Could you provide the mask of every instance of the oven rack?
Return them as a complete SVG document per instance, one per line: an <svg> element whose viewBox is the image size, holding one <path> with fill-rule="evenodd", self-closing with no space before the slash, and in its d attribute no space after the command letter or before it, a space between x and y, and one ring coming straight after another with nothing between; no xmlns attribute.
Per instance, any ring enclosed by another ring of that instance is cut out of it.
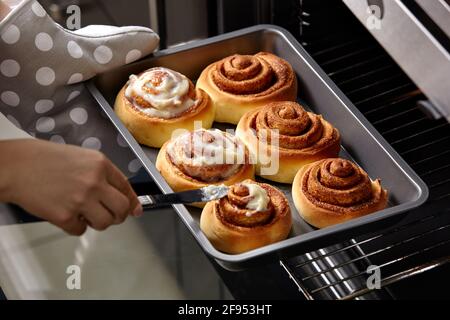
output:
<svg viewBox="0 0 450 320"><path fill-rule="evenodd" d="M298 288L308 300L337 298L341 300L356 299L373 299L390 294L386 287L399 281L433 269L450 262L450 255L444 253L450 251L450 235L437 242L433 241L438 233L449 234L450 224L448 217L450 210L407 223L380 233L357 239L352 239L345 243L320 249L286 261L281 260L280 264ZM373 273L367 271L369 266L375 266L379 268L381 276L379 280L381 290L366 287L367 280ZM420 232L405 238L398 235L403 232L412 230L418 228ZM409 265L408 261L412 259L425 261L421 263ZM389 252L396 250L404 253L400 255L390 255ZM383 240L384 247L378 247L379 240ZM387 238L393 239L386 245L385 239ZM431 227L424 231L427 225ZM441 223L446 220L445 224Z"/></svg>
<svg viewBox="0 0 450 320"><path fill-rule="evenodd" d="M393 227L301 255L292 259L280 261L280 265L307 299L383 299L395 298L390 289L398 282L437 268L450 262L450 150L450 124L444 119L435 119L421 109L419 101L427 99L345 6L342 1L316 0L289 1L291 7L292 19L274 21L291 31L305 48L343 92L419 175L429 187L430 195L428 202L416 211L405 214L407 221ZM366 268L376 264L381 272L380 285L381 289L369 290L366 284L369 275ZM325 13L324 6L328 8Z"/></svg>

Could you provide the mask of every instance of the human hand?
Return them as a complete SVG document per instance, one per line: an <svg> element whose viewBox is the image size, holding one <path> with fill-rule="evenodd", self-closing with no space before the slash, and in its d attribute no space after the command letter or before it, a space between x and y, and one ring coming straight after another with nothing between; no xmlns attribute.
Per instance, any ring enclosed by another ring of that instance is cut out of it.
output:
<svg viewBox="0 0 450 320"><path fill-rule="evenodd" d="M90 79L96 75L132 62L151 53L158 46L159 38L151 29L137 26L119 27L94 25L72 31L54 22L41 5L35 0L21 1L0 24L0 110L11 122L31 135L44 140L81 146L101 151L105 154L128 176L135 174L139 168L139 162L107 118L101 116L101 109L84 85L83 81Z"/></svg>
<svg viewBox="0 0 450 320"><path fill-rule="evenodd" d="M137 215L142 214L142 207L139 203L136 195L124 175L100 152L67 145L61 145L40 140L25 139L0 141L1 154L0 159L0 200L17 204L29 212L56 225L72 235L82 235L88 225L97 230L103 230L112 225L122 223L130 214Z"/></svg>

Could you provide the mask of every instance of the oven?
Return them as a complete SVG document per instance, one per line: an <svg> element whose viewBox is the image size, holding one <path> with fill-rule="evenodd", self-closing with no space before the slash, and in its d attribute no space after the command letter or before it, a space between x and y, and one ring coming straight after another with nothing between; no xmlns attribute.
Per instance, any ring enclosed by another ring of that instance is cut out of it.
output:
<svg viewBox="0 0 450 320"><path fill-rule="evenodd" d="M244 1L230 0L202 1L206 11L201 23L207 26L191 38L214 35L261 23L268 23L281 26L289 30L351 101L428 185L430 192L429 200L417 209L407 213L400 223L310 252L299 252L297 257L281 261L277 264L240 272L229 272L215 266L235 298L361 299L447 298L446 288L449 284L450 260L450 125L444 112L449 106L436 106L436 90L411 79L414 75L391 51L390 45L378 40L358 19L356 13L348 9L354 1L328 0L300 0L282 1L260 0ZM160 33L168 39L174 39L167 27L173 25L178 18L172 13L159 16ZM447 16L446 25L436 28L432 35L440 34L440 41L446 42L444 30L450 20L450 11L445 12L445 4L449 3L443 0L440 15ZM377 5L384 11L383 1L368 1L366 6ZM376 276L379 281L375 287L367 284ZM157 3L165 6L166 13L171 1ZM448 92L441 92L442 102L447 98ZM169 47L177 44L171 41L163 43ZM383 12L373 12L379 20ZM436 69L445 69L446 65L442 64Z"/></svg>
<svg viewBox="0 0 450 320"><path fill-rule="evenodd" d="M328 0L245 0L192 0L180 2L173 0L139 0L144 9L139 12L149 12L149 19L142 17L161 37L160 48L164 48L262 23L278 25L289 31L359 110L426 183L430 192L428 201L418 208L405 214L405 218L396 224L348 239L323 248L318 247L309 252L299 252L296 257L238 272L227 271L211 259L213 265L235 298L279 298L320 300L434 298L448 298L447 288L450 283L450 153L450 125L446 111L450 106L441 105L438 101L447 101L450 90L437 90L432 86L413 80L415 74L393 54L390 45L378 38L360 22L350 3L356 1ZM448 24L450 13L449 0L435 0L443 5L439 11L430 11L425 19L422 12L417 12L423 24L430 28L432 36L436 36L444 49L448 51ZM376 5L384 10L383 1L362 1L368 5ZM118 18L108 13L104 22L115 24ZM436 16L447 15L447 20L440 18L434 22L428 20ZM53 7L53 17L57 19L60 9ZM375 287L367 285L375 276L377 280ZM444 63L435 59L426 64ZM444 69L444 65L437 65L436 70ZM399 1L411 5L412 1ZM450 85L444 82L444 88Z"/></svg>

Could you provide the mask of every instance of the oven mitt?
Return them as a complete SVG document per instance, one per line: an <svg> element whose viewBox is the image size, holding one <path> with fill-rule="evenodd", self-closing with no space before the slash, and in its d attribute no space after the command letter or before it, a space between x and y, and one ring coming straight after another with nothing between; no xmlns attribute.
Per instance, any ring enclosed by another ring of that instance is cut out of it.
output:
<svg viewBox="0 0 450 320"><path fill-rule="evenodd" d="M143 27L90 26L73 32L65 29L53 21L38 2L34 0L23 0L0 24L0 110L12 123L35 137L59 143L73 144L102 151L129 177L140 168L140 164L119 134L86 89L82 82L91 78L100 73L134 61L152 52L158 46L159 38L151 29Z"/></svg>

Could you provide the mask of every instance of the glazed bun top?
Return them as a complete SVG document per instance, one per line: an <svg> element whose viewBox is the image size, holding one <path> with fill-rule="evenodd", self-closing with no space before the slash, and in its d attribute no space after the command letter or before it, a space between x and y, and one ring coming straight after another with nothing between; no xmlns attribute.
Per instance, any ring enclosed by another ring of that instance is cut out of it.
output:
<svg viewBox="0 0 450 320"><path fill-rule="evenodd" d="M196 92L193 83L185 76L178 72L162 67L154 67L138 75L131 75L125 90L125 96L132 105L140 111L149 116L154 117L167 119L179 116L187 111L199 103L196 99Z"/></svg>
<svg viewBox="0 0 450 320"><path fill-rule="evenodd" d="M226 197L217 201L217 213L222 221L230 225L249 228L267 225L271 224L278 219L280 214L285 214L289 207L288 203L284 195L275 188L267 184L259 183L249 179L231 186Z"/></svg>
<svg viewBox="0 0 450 320"><path fill-rule="evenodd" d="M204 182L215 182L224 180L235 174L245 165L249 165L249 158L247 149L238 138L226 132L216 129L205 130L201 129L183 134L170 141L167 146L167 151L170 161L187 176L192 177Z"/></svg>

